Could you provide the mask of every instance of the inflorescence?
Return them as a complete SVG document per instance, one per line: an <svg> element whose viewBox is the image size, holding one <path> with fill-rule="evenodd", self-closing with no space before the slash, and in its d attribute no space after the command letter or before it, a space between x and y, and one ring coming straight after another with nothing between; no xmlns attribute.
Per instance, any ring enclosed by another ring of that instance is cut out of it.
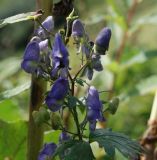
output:
<svg viewBox="0 0 157 160"><path fill-rule="evenodd" d="M67 37L66 30L61 30L54 35L54 22L52 16L47 17L35 31L34 36L28 44L25 50L22 63L21 64L22 69L26 72L34 75L47 81L51 83L51 88L49 92L45 96L45 103L48 108L44 108L39 110L39 112L45 112L39 115L49 114L62 117L63 115L63 110L67 107L72 114L77 128L77 133L72 133L66 129L66 127L60 121L60 117L59 120L52 118L54 120L53 125L57 121L54 128L62 130L59 140L59 145L63 142L72 138L77 138L81 140L83 137L86 124L89 124L89 129L92 133L96 128L96 123L99 121L105 121L103 107L103 103L100 99L98 90L93 86L88 85L87 95L81 100L75 96L75 87L76 83L80 83L81 87L85 81L82 77L85 76L91 81L95 70L99 72L103 70L103 67L101 63L101 57L106 54L108 49L111 36L111 29L106 27L101 30L98 34L94 42L90 41L89 37L87 33L84 25L80 19L72 14L71 13L67 20L71 22L71 36ZM85 58L76 62L80 63L80 67L78 71L72 76L70 72L71 68L69 60L70 55L67 46L67 39L71 39L69 38L72 37L78 54ZM57 147L57 145L53 143L48 143L44 145L42 150L40 151L38 160L45 160L53 156ZM80 104L84 107L84 111L86 112L85 117L81 124L78 117L77 108ZM50 121L50 116L46 116L46 119L42 118L44 121ZM115 99L117 107L119 102L118 99ZM114 113L113 109L116 105L113 105L112 110ZM34 114L34 118L36 118L35 116L40 114Z"/></svg>

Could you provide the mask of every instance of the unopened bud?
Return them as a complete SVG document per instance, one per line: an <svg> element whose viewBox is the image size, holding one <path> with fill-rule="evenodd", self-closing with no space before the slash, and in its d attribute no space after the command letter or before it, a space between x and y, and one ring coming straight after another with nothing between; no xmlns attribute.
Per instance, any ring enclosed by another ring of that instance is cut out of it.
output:
<svg viewBox="0 0 157 160"><path fill-rule="evenodd" d="M47 122L50 118L49 112L45 109L47 108L42 107L38 110L40 111L33 111L32 115L35 123L39 126L45 122Z"/></svg>
<svg viewBox="0 0 157 160"><path fill-rule="evenodd" d="M111 114L115 114L118 108L119 104L119 98L115 97L113 99L109 101L109 106L108 110Z"/></svg>
<svg viewBox="0 0 157 160"><path fill-rule="evenodd" d="M51 124L53 129L55 130L59 129L59 128L61 124L61 120L60 116L56 113L52 112L51 115Z"/></svg>

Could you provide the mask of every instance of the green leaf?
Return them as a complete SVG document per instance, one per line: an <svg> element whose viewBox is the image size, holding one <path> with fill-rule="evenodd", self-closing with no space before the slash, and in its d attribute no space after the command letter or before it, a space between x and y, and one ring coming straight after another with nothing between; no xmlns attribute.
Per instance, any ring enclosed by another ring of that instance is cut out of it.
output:
<svg viewBox="0 0 157 160"><path fill-rule="evenodd" d="M14 122L19 120L23 120L27 117L21 113L24 113L22 112L21 112L20 108L16 102L12 100L8 99L0 103L0 119L4 120L6 122Z"/></svg>
<svg viewBox="0 0 157 160"><path fill-rule="evenodd" d="M14 16L13 16L0 20L0 28L1 28L7 25L7 24L11 24L23 21L32 20L33 20L42 15L42 13L40 12L27 12L29 13L24 13L18 14Z"/></svg>
<svg viewBox="0 0 157 160"><path fill-rule="evenodd" d="M76 107L77 98L73 96L69 96L68 99L68 107L70 107L71 108Z"/></svg>
<svg viewBox="0 0 157 160"><path fill-rule="evenodd" d="M153 14L145 16L139 18L135 23L134 22L130 31L131 33L137 31L137 29L138 29L144 25L157 25L157 15L156 14Z"/></svg>
<svg viewBox="0 0 157 160"><path fill-rule="evenodd" d="M138 157L139 154L141 154L142 150L141 146L135 141L134 141L130 139L126 136L123 134L110 131L112 130L106 129L96 129L95 131L90 133L90 138L89 136L90 142L98 141L97 142L99 143L100 147L104 147L104 148L106 152L109 157L114 157L115 155L115 148L119 150L124 156L130 158L134 158Z"/></svg>
<svg viewBox="0 0 157 160"><path fill-rule="evenodd" d="M64 153L68 148L68 151L64 157L65 160L91 160L95 159L92 152L90 145L90 144L84 141L74 140L71 140L64 142L62 145L57 148L56 154L60 154L60 155Z"/></svg>
<svg viewBox="0 0 157 160"><path fill-rule="evenodd" d="M135 96L143 95L147 94L151 92L154 92L157 88L157 76L155 75L153 75L141 81L130 90L128 91L130 92L125 93L120 95L120 99L123 100L127 100L132 97Z"/></svg>
<svg viewBox="0 0 157 160"><path fill-rule="evenodd" d="M30 82L26 82L25 84L21 85L9 90L3 91L5 92L0 93L0 102L6 99L8 99L14 96L19 94L24 91L30 88Z"/></svg>
<svg viewBox="0 0 157 160"><path fill-rule="evenodd" d="M78 78L75 80L77 84L78 83L80 86L84 86L84 83L85 81L79 78Z"/></svg>
<svg viewBox="0 0 157 160"><path fill-rule="evenodd" d="M2 61L0 61L0 71L1 75L0 78L0 82L1 82L7 78L8 77L16 73L20 68L21 59L16 57L11 57L9 58L8 58ZM6 66L7 63L7 68Z"/></svg>
<svg viewBox="0 0 157 160"><path fill-rule="evenodd" d="M57 143L58 143L59 136L61 133L61 131L59 130L52 130L44 132L44 143L52 142Z"/></svg>
<svg viewBox="0 0 157 160"><path fill-rule="evenodd" d="M127 61L124 62L126 63L121 64L121 68L125 69L134 65L134 64L143 63L153 58L157 58L157 50L152 50L148 51L142 51L138 54L134 56Z"/></svg>
<svg viewBox="0 0 157 160"><path fill-rule="evenodd" d="M1 160L8 159L25 160L26 160L26 145L27 139L26 141L27 133L27 123L23 121L21 121L14 123L7 123L3 121L0 120L0 146L1 144L0 151L0 158Z"/></svg>
<svg viewBox="0 0 157 160"><path fill-rule="evenodd" d="M116 22L119 26L125 30L127 27L126 21L123 15L122 11L119 7L119 5L117 5L117 2L113 0L107 0L108 5L110 6L112 10L111 14L113 15L109 16L104 17L108 20L110 20L114 21L114 24Z"/></svg>

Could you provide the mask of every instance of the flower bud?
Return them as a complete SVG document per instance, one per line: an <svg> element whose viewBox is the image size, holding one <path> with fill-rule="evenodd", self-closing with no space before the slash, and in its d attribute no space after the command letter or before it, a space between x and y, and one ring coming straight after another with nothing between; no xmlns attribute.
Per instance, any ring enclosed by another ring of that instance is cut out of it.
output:
<svg viewBox="0 0 157 160"><path fill-rule="evenodd" d="M61 119L59 115L53 112L51 114L51 124L53 129L55 130L59 129L59 128L61 124Z"/></svg>
<svg viewBox="0 0 157 160"><path fill-rule="evenodd" d="M45 109L47 108L42 107L38 110L40 111L33 111L32 115L35 123L39 126L45 122L47 122L50 118L49 112Z"/></svg>
<svg viewBox="0 0 157 160"><path fill-rule="evenodd" d="M42 107L40 107L39 112L40 116L42 117L44 121L48 121L50 119L50 115L46 108Z"/></svg>
<svg viewBox="0 0 157 160"><path fill-rule="evenodd" d="M105 27L105 28L102 29L97 36L95 42L95 51L96 53L101 55L105 55L105 53L108 49L109 48L109 44L111 36L111 30L110 29Z"/></svg>
<svg viewBox="0 0 157 160"><path fill-rule="evenodd" d="M44 39L48 37L49 35L49 33L47 33L50 32L52 32L54 28L54 21L52 16L48 16L42 23L43 27L48 31L49 32L47 32L40 26L37 30L36 33L41 39Z"/></svg>
<svg viewBox="0 0 157 160"><path fill-rule="evenodd" d="M118 108L119 104L119 98L115 97L113 99L109 101L109 106L108 110L111 114L115 114Z"/></svg>

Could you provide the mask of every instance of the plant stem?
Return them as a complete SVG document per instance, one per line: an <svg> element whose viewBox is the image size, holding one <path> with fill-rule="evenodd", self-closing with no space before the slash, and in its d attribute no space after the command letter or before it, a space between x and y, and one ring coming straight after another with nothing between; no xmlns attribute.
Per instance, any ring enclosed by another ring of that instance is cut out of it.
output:
<svg viewBox="0 0 157 160"><path fill-rule="evenodd" d="M83 65L78 71L75 75L73 79L71 75L68 71L68 75L71 82L71 93L73 97L75 93L75 81L78 76L83 69L85 69L88 63L87 63ZM71 112L72 112L73 117L76 124L78 135L79 139L82 140L82 136L80 128L80 126L78 118L78 114L76 108L77 107L74 107Z"/></svg>
<svg viewBox="0 0 157 160"><path fill-rule="evenodd" d="M78 135L80 140L82 140L81 132L80 131L80 127L78 117L77 111L75 106L72 110L73 110L73 114L74 120L76 124ZM74 96L75 82L73 79L72 84L72 96Z"/></svg>
<svg viewBox="0 0 157 160"><path fill-rule="evenodd" d="M78 114L75 106L71 111L72 114L75 122L76 123L77 131L79 139L80 140L82 140L82 135L80 130L80 126L78 118ZM75 90L75 79L77 78L76 74L74 78L71 77L70 72L69 75L68 75L71 82L71 92L72 96L74 96Z"/></svg>
<svg viewBox="0 0 157 160"><path fill-rule="evenodd" d="M35 123L33 119L32 112L35 111L39 110L40 106L41 107L44 100L44 94L46 91L46 87L47 85L45 81L37 77L32 75L31 86L30 104L29 107L29 115L28 130L28 134L27 153L27 160L37 160L38 155L43 143L43 138L44 132L42 127L38 127ZM44 18L51 14L52 4L52 0L36 0L37 10L42 9L45 13L43 18ZM37 26L37 24L35 24L35 29Z"/></svg>
<svg viewBox="0 0 157 160"><path fill-rule="evenodd" d="M74 78L72 79L75 81L77 77L83 69L85 69L88 64L89 63L87 63L83 65L76 74Z"/></svg>
<svg viewBox="0 0 157 160"><path fill-rule="evenodd" d="M32 76L31 91L30 103L29 110L29 117L28 132L28 136L27 153L27 160L37 160L37 158L43 142L43 129L42 127L38 127L35 123L32 114L33 111L39 110L39 109L43 102L44 98L43 94L46 90L46 84L43 80L38 78L34 76Z"/></svg>

